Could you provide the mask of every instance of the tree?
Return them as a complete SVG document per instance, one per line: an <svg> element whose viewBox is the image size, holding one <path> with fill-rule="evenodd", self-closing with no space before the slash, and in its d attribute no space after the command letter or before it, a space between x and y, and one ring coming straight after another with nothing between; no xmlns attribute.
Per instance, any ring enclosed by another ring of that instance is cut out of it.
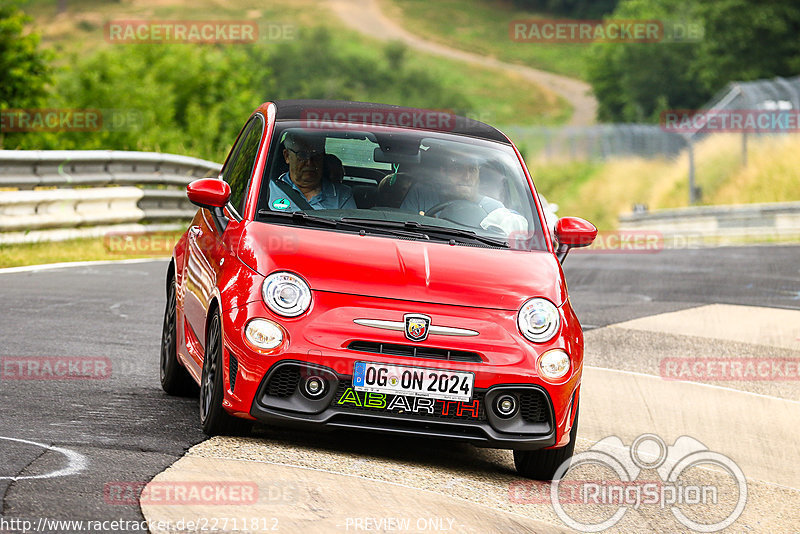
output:
<svg viewBox="0 0 800 534"><path fill-rule="evenodd" d="M618 0L514 0L514 5L519 8L541 13L545 13L573 18L597 18L612 12L617 4Z"/></svg>
<svg viewBox="0 0 800 534"><path fill-rule="evenodd" d="M698 16L703 20L705 27L705 38L698 44L698 50L692 65L692 70L706 91L713 93L721 89L730 81L745 81L778 76L793 76L800 73L800 24L800 4L795 0L774 0L767 2L756 0L721 0L714 2L702 2L698 4Z"/></svg>
<svg viewBox="0 0 800 534"><path fill-rule="evenodd" d="M614 19L654 19L668 22L686 22L702 26L705 34L698 41L649 43L597 43L592 45L587 70L599 105L598 118L605 121L658 121L660 113L666 109L695 109L700 107L729 82L795 75L800 71L800 41L796 37L800 30L800 7L795 0L775 0L769 3L758 0L722 0L714 2L675 0L622 0L613 14Z"/></svg>
<svg viewBox="0 0 800 534"><path fill-rule="evenodd" d="M35 33L25 33L25 26L31 20L16 5L9 3L0 4L0 114L3 110L33 108L41 105L48 93L48 86L51 80L51 70L48 63L50 57L48 53L39 49L39 36ZM17 133L8 133L3 131L3 120L0 124L0 148L12 148L17 146L23 134Z"/></svg>
<svg viewBox="0 0 800 534"><path fill-rule="evenodd" d="M40 37L35 33L24 34L25 26L31 20L13 4L1 4L0 9L0 109L21 108L39 105L47 94L47 87L50 82L51 71L48 65L49 55L39 49Z"/></svg>
<svg viewBox="0 0 800 534"><path fill-rule="evenodd" d="M695 108L705 102L712 94L699 83L697 74L690 67L697 53L697 42L666 42L595 43L591 46L590 58L587 62L587 74L598 101L598 119L605 121L642 122L657 122L660 112L670 108ZM683 0L623 0L610 18L626 20L658 20L666 23L697 20L693 5Z"/></svg>

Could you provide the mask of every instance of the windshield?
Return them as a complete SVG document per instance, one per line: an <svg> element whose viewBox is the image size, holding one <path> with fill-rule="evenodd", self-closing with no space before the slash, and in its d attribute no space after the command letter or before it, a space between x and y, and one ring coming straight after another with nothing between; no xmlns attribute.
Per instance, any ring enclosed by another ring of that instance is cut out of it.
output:
<svg viewBox="0 0 800 534"><path fill-rule="evenodd" d="M500 143L451 134L380 126L350 125L333 128L312 128L300 121L278 121L258 202L258 220L283 224L303 225L342 231L364 232L377 235L447 241L453 244L507 247L530 250L547 250L543 231L524 172L512 148Z"/></svg>

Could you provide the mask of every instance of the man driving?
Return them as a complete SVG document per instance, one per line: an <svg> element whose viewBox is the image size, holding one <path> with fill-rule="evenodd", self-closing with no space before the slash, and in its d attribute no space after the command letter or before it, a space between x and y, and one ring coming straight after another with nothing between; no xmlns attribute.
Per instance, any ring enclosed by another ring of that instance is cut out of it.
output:
<svg viewBox="0 0 800 534"><path fill-rule="evenodd" d="M478 159L468 154L446 151L438 152L432 155L433 168L438 170L435 176L426 183L418 183L411 187L402 204L401 209L423 215L445 218L464 225L478 227L501 234L510 235L515 232L525 232L529 226L527 220L520 214L506 208L503 203L480 192L481 164ZM464 200L475 205L475 209L465 212L452 205L448 208L446 203ZM456 215L454 211L461 211L461 215Z"/></svg>
<svg viewBox="0 0 800 534"><path fill-rule="evenodd" d="M323 172L325 154L324 137L290 129L285 135L283 141L283 156L290 169L269 183L270 190L269 205L270 209L278 211L286 211L336 209L357 209L350 186L331 181Z"/></svg>
<svg viewBox="0 0 800 534"><path fill-rule="evenodd" d="M412 186L401 205L401 209L417 213L424 214L436 206L445 202L456 200L463 200L470 201L478 205L488 214L496 209L504 207L500 201L484 195L479 192L480 175L480 168L478 160L465 154L458 154L447 151L437 155L433 161L438 175L427 183L418 183Z"/></svg>

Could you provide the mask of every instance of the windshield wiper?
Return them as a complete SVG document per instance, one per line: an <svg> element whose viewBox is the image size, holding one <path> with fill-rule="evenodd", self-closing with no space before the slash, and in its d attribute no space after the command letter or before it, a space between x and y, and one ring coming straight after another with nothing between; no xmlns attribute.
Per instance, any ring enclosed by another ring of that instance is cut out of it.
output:
<svg viewBox="0 0 800 534"><path fill-rule="evenodd" d="M472 240L485 244L498 247L508 248L508 243L504 240L478 234L475 231L432 225L421 224L415 221L391 221L370 219L352 218L342 218L343 221L373 226L396 228L401 228L405 230L422 232L426 234L435 234L441 238L454 237Z"/></svg>
<svg viewBox="0 0 800 534"><path fill-rule="evenodd" d="M308 225L311 223L334 228L338 225L336 220L323 217L309 215L303 211L285 212L262 209L257 211L259 216L270 216L293 221L298 224Z"/></svg>
<svg viewBox="0 0 800 534"><path fill-rule="evenodd" d="M281 212L263 209L258 211L259 216L272 217L276 216L278 218L309 226L316 225L328 227L334 229L344 229L358 232L364 235L368 233L376 233L401 237L429 240L429 236L424 233L405 231L391 227L373 228L369 232L363 227L368 225L362 224L360 219L334 219L312 215L310 215L303 211L287 212ZM363 222L370 222L367 218Z"/></svg>

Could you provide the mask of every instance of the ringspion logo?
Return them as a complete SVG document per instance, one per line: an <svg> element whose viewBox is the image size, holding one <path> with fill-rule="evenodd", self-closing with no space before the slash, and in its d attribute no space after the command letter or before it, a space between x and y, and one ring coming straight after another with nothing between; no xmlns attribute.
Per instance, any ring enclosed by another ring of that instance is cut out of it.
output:
<svg viewBox="0 0 800 534"><path fill-rule="evenodd" d="M730 526L741 516L747 501L748 490L746 478L740 467L729 457L710 450L701 442L689 436L680 436L671 446L656 434L641 434L627 447L617 435L607 437L563 463L556 472L548 490L550 501L556 514L565 525L580 532L601 532L619 523L629 510L648 508L668 511L677 522L684 527L697 532L717 532ZM513 482L509 487L509 499L513 502L537 502L541 497L540 493L526 491L528 487ZM639 477L644 471L657 473L658 479ZM696 515L698 508L711 517L708 522ZM707 474L712 470L720 475L712 477ZM700 477L697 470L703 470ZM598 473L605 473L598 479Z"/></svg>

